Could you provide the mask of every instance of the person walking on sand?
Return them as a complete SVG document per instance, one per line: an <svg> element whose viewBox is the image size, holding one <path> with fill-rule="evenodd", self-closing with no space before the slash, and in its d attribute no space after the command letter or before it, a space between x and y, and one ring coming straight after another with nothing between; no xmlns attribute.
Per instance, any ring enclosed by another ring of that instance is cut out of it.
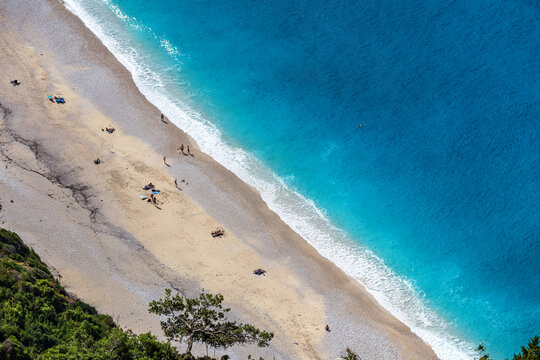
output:
<svg viewBox="0 0 540 360"><path fill-rule="evenodd" d="M164 122L164 116L162 112L161 115L161 121Z"/></svg>
<svg viewBox="0 0 540 360"><path fill-rule="evenodd" d="M190 148L188 144L187 147L187 153L190 155L192 155L190 151Z"/></svg>
<svg viewBox="0 0 540 360"><path fill-rule="evenodd" d="M166 156L164 156L163 159L164 164L167 165L166 160Z"/></svg>
<svg viewBox="0 0 540 360"><path fill-rule="evenodd" d="M184 153L184 144L181 144L180 149L182 153L183 155Z"/></svg>
<svg viewBox="0 0 540 360"><path fill-rule="evenodd" d="M177 180L176 178L174 181L175 187L178 187Z"/></svg>

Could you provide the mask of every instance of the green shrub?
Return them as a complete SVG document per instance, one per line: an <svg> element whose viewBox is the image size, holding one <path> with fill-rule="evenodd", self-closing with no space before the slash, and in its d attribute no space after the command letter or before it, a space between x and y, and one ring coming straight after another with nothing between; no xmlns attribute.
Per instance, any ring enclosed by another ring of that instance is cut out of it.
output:
<svg viewBox="0 0 540 360"><path fill-rule="evenodd" d="M16 234L0 228L0 360L15 359L19 360L34 359L117 359L121 360L142 359L149 360L178 359L179 355L176 349L168 343L159 342L152 334L135 335L131 332L120 329L114 322L110 316L98 314L95 308L79 300L71 298L54 278L46 266L35 252L27 247Z"/></svg>

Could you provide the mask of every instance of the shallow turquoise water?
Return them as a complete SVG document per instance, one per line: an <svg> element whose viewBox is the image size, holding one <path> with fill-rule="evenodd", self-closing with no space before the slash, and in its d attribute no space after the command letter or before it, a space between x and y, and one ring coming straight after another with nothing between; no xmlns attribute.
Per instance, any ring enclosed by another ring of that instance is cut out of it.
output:
<svg viewBox="0 0 540 360"><path fill-rule="evenodd" d="M217 131L218 141L258 158L262 163L237 170L263 174L262 166L278 176L274 181L310 200L337 229L329 230L323 253L346 243L363 251L370 250L408 288L396 295L392 285L380 285L381 272L362 270L354 261L338 264L367 284L420 333L444 359L459 358L482 340L496 357L509 356L540 330L540 264L538 260L540 216L540 128L540 9L531 1L424 1L409 3L394 1L224 1L156 2L125 0L69 0L85 9L95 28L102 27L102 36L118 39L113 52L138 65L130 69L164 112L174 118L160 94L165 94L191 115L180 122L193 135L204 123ZM310 207L285 195L276 186L272 196L285 198L275 207L299 213ZM243 157L233 152L217 158L231 167ZM420 308L408 296L415 296L424 307ZM455 346L447 350L445 342Z"/></svg>

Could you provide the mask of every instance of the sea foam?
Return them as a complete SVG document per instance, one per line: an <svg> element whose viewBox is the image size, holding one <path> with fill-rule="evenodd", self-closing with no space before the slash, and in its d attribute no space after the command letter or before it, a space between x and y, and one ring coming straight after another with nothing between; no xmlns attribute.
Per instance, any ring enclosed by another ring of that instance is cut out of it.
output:
<svg viewBox="0 0 540 360"><path fill-rule="evenodd" d="M376 300L432 347L442 360L461 360L472 359L474 355L473 345L453 334L452 326L430 308L427 300L410 280L396 273L371 251L354 243L346 233L333 225L322 210L317 208L313 202L292 189L259 160L239 147L226 142L218 128L181 98L187 94L181 93L183 83L178 90L170 87L178 86L178 82L155 70L158 66L152 62L152 57L132 39L125 25L134 30L147 32L156 40L156 44L175 60L180 70L182 52L164 36L153 33L151 29L136 19L125 14L110 1L98 2L75 0L64 0L67 9L80 18L83 22L130 72L136 85L144 96L159 109L177 126L193 137L201 149L244 181L257 189L271 210L277 213L283 221L313 246L320 254L333 262L349 275L359 281Z"/></svg>

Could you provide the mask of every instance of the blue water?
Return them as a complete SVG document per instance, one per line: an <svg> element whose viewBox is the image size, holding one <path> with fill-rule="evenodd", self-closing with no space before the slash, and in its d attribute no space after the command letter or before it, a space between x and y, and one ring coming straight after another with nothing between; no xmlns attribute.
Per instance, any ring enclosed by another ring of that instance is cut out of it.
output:
<svg viewBox="0 0 540 360"><path fill-rule="evenodd" d="M403 2L395 0L256 1L248 0L211 1L69 0L79 4L108 27L118 26L110 36L124 37L118 46L152 68L153 73L145 78L146 85L162 90L220 132L220 140L257 158L290 189L312 201L331 223L343 231L335 234L351 238L354 246L371 251L444 323L444 328L428 321L416 329L446 360L461 356L435 343L430 333L445 334L464 353L482 341L497 358L510 357L528 338L540 333L540 179L540 7L531 0L472 0ZM385 305L403 312L417 310L394 300ZM194 132L196 119L179 121ZM406 316L414 322L414 312Z"/></svg>

